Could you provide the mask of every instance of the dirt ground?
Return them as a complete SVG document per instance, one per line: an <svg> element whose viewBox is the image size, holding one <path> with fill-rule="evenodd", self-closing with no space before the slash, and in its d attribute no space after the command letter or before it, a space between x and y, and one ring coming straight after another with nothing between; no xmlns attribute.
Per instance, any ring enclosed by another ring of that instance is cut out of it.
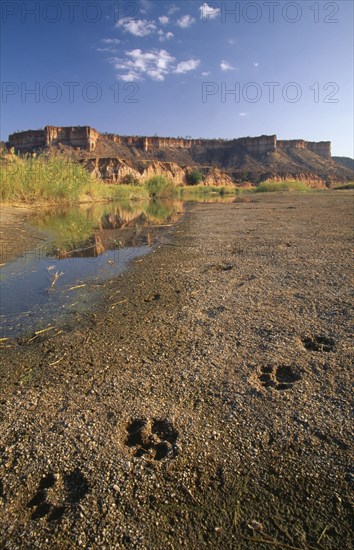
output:
<svg viewBox="0 0 354 550"><path fill-rule="evenodd" d="M3 549L34 548L245 549L348 549L352 547L351 486L353 482L350 389L352 352L350 334L352 299L350 279L353 193L330 191L304 194L258 195L251 202L194 205L166 236L166 245L133 264L132 269L106 286L94 313L78 316L70 326L4 344L1 365L0 468L0 538Z"/></svg>

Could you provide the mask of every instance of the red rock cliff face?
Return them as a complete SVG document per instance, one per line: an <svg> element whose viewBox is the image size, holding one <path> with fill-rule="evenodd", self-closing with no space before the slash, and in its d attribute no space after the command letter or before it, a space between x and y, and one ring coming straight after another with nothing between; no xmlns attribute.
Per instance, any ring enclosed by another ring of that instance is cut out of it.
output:
<svg viewBox="0 0 354 550"><path fill-rule="evenodd" d="M266 136L264 135L259 137L253 138L243 138L235 140L233 143L237 145L241 145L248 153L258 155L262 155L267 153L271 153L276 151L277 144L277 140L276 135Z"/></svg>
<svg viewBox="0 0 354 550"><path fill-rule="evenodd" d="M92 158L90 159L84 159L81 161L89 172L95 177L110 183L123 183L126 176L133 176L138 184L143 184L151 177L157 175L163 175L176 185L182 186L187 184L188 176L193 170L193 167L185 166L182 167L175 163L171 162L162 162L154 160L150 161L145 160L133 161L128 161L115 158ZM205 167L202 169L203 175L203 185L218 185L222 186L227 185L234 185L232 178L225 172L215 167Z"/></svg>
<svg viewBox="0 0 354 550"><path fill-rule="evenodd" d="M327 142L321 141L323 142L307 142L307 148L318 155L324 158L331 159L331 142Z"/></svg>
<svg viewBox="0 0 354 550"><path fill-rule="evenodd" d="M163 174L176 185L186 185L186 170L175 163L170 163L155 161L149 161L143 160L135 161L128 161L115 158L92 158L90 159L84 159L81 161L89 172L95 177L110 183L122 183L125 177L129 175L135 178L138 183L142 184L153 176Z"/></svg>
<svg viewBox="0 0 354 550"><path fill-rule="evenodd" d="M61 144L90 151L95 149L96 142L100 134L95 130L87 126L83 127L64 127L46 126L44 130L45 134L46 146L57 145Z"/></svg>
<svg viewBox="0 0 354 550"><path fill-rule="evenodd" d="M25 152L29 152L39 148L43 148L46 144L45 139L44 130L30 130L28 131L15 133L9 136L9 145L15 149L15 151Z"/></svg>
<svg viewBox="0 0 354 550"><path fill-rule="evenodd" d="M195 146L204 146L214 148L231 148L235 146L241 146L248 152L252 154L261 154L275 151L276 147L276 136L263 136L252 138L243 138L231 140L205 139L186 139L180 138L137 136L121 136L113 134L106 134L105 138L114 142L120 144L141 149L148 152L160 149L190 149ZM88 126L78 127L68 127L46 126L43 130L22 132L10 135L9 140L10 146L21 152L60 144L89 151L94 151L97 140L101 134L94 129Z"/></svg>
<svg viewBox="0 0 354 550"><path fill-rule="evenodd" d="M277 147L283 150L288 150L293 148L298 149L305 149L306 147L306 141L304 140L277 140Z"/></svg>
<svg viewBox="0 0 354 550"><path fill-rule="evenodd" d="M210 150L225 150L226 155L229 150L240 149L249 154L257 156L276 152L278 148L285 151L292 149L307 149L326 159L331 158L331 142L308 142L304 140L277 140L277 135L241 138L232 140L202 139L186 139L180 138L137 136L121 136L113 134L106 134L101 137L126 146L136 148L149 153L162 149L166 150L171 149L177 150L204 147ZM60 144L88 151L94 151L98 139L101 135L98 131L88 126L61 127L53 126L47 126L42 130L21 132L10 135L9 140L10 146L21 152L25 152L41 148Z"/></svg>
<svg viewBox="0 0 354 550"><path fill-rule="evenodd" d="M292 149L307 149L324 158L329 159L331 158L331 142L308 142L304 140L277 140L277 146L278 148L286 151Z"/></svg>
<svg viewBox="0 0 354 550"><path fill-rule="evenodd" d="M162 137L152 136L154 137L138 136L121 136L113 134L108 134L104 137L119 144L140 148L146 151L151 151L162 148L185 149L189 149L195 145L202 145L206 143L210 146L221 147L228 143L226 140L214 140L192 139Z"/></svg>
<svg viewBox="0 0 354 550"><path fill-rule="evenodd" d="M81 127L66 127L46 126L43 130L29 131L16 133L9 136L9 143L10 147L14 147L16 151L25 152L29 152L39 148L49 147L53 145L58 145L60 144L89 151L93 151L100 133L93 129L87 126Z"/></svg>

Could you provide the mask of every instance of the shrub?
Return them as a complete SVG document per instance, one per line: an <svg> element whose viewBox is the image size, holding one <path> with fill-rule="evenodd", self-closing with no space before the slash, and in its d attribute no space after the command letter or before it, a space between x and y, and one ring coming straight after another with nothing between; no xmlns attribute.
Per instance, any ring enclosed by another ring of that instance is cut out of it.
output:
<svg viewBox="0 0 354 550"><path fill-rule="evenodd" d="M140 182L139 181L137 177L130 173L128 173L121 179L121 183L125 185L139 185Z"/></svg>
<svg viewBox="0 0 354 550"><path fill-rule="evenodd" d="M310 190L306 183L299 181L286 181L276 182L266 181L259 184L256 188L256 192L273 192L290 191L294 191L305 192Z"/></svg>
<svg viewBox="0 0 354 550"><path fill-rule="evenodd" d="M197 185L201 183L203 179L203 174L198 170L194 170L186 174L186 180L188 185Z"/></svg>
<svg viewBox="0 0 354 550"><path fill-rule="evenodd" d="M172 195L176 192L175 186L165 176L161 175L157 175L152 177L146 182L145 186L148 192L150 197L154 198Z"/></svg>

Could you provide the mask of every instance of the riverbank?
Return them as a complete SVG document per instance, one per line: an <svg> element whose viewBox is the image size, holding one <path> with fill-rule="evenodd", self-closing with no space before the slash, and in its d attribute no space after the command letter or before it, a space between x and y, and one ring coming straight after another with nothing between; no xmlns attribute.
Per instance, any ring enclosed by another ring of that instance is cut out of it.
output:
<svg viewBox="0 0 354 550"><path fill-rule="evenodd" d="M350 417L350 253L352 192L344 192L254 195L251 202L228 204L202 204L191 207L182 221L167 230L166 245L132 265L130 272L112 281L94 314L78 317L70 326L37 335L2 350L1 454L0 525L2 544L12 548L53 547L225 548L260 549L271 547L333 549L351 547L349 458L352 432Z"/></svg>
<svg viewBox="0 0 354 550"><path fill-rule="evenodd" d="M237 195L237 188L233 185L177 185L169 171L165 174L158 172L159 166L147 176L138 178L128 171L126 175L118 180L116 174L111 173L111 179L103 181L97 171L90 170L76 159L67 154L62 153L34 156L17 157L12 150L6 153L0 151L0 168L1 176L0 199L2 204L9 205L14 203L32 205L74 205L115 200L145 200L149 198L162 198L186 195L225 194ZM198 172L191 172L198 178L203 176ZM194 183L201 182L197 178Z"/></svg>

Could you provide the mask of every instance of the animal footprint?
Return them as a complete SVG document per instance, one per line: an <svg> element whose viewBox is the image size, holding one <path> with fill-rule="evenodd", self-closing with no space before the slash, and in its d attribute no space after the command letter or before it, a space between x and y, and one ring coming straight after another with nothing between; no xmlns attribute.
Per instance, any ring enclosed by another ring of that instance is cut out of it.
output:
<svg viewBox="0 0 354 550"><path fill-rule="evenodd" d="M64 514L68 505L73 505L83 498L87 493L89 488L86 480L81 471L77 469L72 472L64 476L62 482L59 480L59 476L52 473L47 474L40 482L36 493L32 499L28 502L28 508L34 508L30 519L37 520L46 517L48 521L59 521ZM63 502L59 505L52 503L58 501L63 493L64 495Z"/></svg>
<svg viewBox="0 0 354 550"><path fill-rule="evenodd" d="M310 351L319 352L330 352L334 351L335 343L334 339L324 336L316 336L313 338L307 337L302 340L304 346L306 350Z"/></svg>
<svg viewBox="0 0 354 550"><path fill-rule="evenodd" d="M265 366L261 367L261 374L259 375L259 379L262 385L267 388L272 387L277 390L282 390L291 389L295 382L299 381L302 377L296 372L295 368L289 365L282 365L275 367L268 365Z"/></svg>
<svg viewBox="0 0 354 550"><path fill-rule="evenodd" d="M167 457L172 457L176 455L176 443L178 436L178 432L167 419L155 419L151 421L144 419L134 419L127 427L128 435L126 441L126 446L135 448L134 457L141 457L146 455L156 460L160 460Z"/></svg>

